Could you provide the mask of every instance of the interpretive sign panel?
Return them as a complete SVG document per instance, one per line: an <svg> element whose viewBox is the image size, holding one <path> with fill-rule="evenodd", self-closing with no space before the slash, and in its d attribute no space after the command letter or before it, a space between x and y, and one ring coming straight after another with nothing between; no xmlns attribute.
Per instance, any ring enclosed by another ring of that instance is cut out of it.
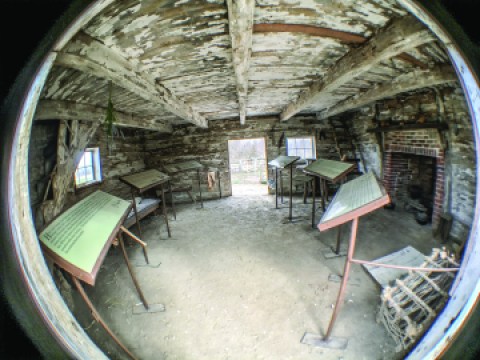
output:
<svg viewBox="0 0 480 360"><path fill-rule="evenodd" d="M163 169L169 173L174 173L191 170L203 169L204 166L200 163L199 162L194 160L189 160L191 161L186 161L179 163L164 165Z"/></svg>
<svg viewBox="0 0 480 360"><path fill-rule="evenodd" d="M67 210L59 216L40 233L39 237L49 256L60 266L91 285L95 283L96 272L117 232L120 225L131 207L130 202L101 191L96 191Z"/></svg>
<svg viewBox="0 0 480 360"><path fill-rule="evenodd" d="M319 159L314 162L303 169L305 173L320 177L330 181L335 182L341 178L354 169L355 165L350 163L337 161L333 160L323 159Z"/></svg>
<svg viewBox="0 0 480 360"><path fill-rule="evenodd" d="M390 199L388 195L373 173L370 172L346 183L341 186L323 216L318 225L320 231L326 230L330 228L347 222L372 211L389 203Z"/></svg>
<svg viewBox="0 0 480 360"><path fill-rule="evenodd" d="M300 159L300 157L296 156L285 156L281 155L283 156L279 156L273 160L272 160L268 162L268 165L274 166L278 168L284 168L290 165L296 161Z"/></svg>
<svg viewBox="0 0 480 360"><path fill-rule="evenodd" d="M165 182L169 179L169 176L155 169L151 169L145 171L121 177L122 181L134 187L138 190L142 191L147 189L153 186L158 185Z"/></svg>

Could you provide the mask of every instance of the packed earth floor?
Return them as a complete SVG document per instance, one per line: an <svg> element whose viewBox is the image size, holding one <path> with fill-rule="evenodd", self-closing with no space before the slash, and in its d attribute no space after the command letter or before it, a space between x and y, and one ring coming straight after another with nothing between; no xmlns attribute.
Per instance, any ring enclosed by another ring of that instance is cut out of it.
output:
<svg viewBox="0 0 480 360"><path fill-rule="evenodd" d="M151 266L146 266L140 246L129 243L127 249L142 290L150 304L164 303L166 312L133 314L134 307L141 303L118 247L110 249L94 287L84 286L93 302L106 322L120 339L140 360L175 359L270 359L274 360L293 359L399 359L394 342L376 319L380 301L380 287L363 267L353 264L344 304L333 331L333 336L348 338L346 350L335 350L304 345L300 341L305 332L324 334L329 323L340 284L329 279L329 275L342 275L345 257L326 259L322 253L336 242L336 229L323 232L311 227L310 217L311 203L303 204L301 196L294 196L293 216L303 216L300 222L290 223L284 221L288 214L288 196L281 209L275 210L275 196L248 191L235 196L205 202L202 210L199 204L178 204L176 221L169 212L172 237L168 238L162 216L151 216L142 220L143 240L147 242ZM433 239L430 225L417 225L412 215L398 207L394 210L380 209L360 219L355 258L372 260L411 245L426 255L430 255L432 248L440 246ZM74 314L89 334L110 359L124 359L128 358L92 318L77 292L73 290ZM343 245L348 241L349 227L348 223L343 232Z"/></svg>

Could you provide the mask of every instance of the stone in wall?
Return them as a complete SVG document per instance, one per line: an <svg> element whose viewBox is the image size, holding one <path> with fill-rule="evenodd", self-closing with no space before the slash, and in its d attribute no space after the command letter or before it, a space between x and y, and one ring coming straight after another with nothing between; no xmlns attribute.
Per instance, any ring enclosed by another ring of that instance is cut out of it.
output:
<svg viewBox="0 0 480 360"><path fill-rule="evenodd" d="M36 218L37 209L44 199L50 177L56 162L57 137L58 131L58 121L39 121L34 123L31 132L31 140L29 146L28 173L29 175L29 189L30 201L33 213ZM48 199L49 194L46 195Z"/></svg>

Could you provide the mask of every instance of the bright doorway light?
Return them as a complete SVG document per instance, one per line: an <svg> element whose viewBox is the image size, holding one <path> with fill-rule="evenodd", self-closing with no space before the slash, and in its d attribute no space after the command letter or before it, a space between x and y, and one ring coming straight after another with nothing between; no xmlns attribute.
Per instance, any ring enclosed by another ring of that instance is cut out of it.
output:
<svg viewBox="0 0 480 360"><path fill-rule="evenodd" d="M266 155L265 138L256 138L254 139L230 140L228 142L230 172L231 176L232 192L233 196L267 195L267 172Z"/></svg>

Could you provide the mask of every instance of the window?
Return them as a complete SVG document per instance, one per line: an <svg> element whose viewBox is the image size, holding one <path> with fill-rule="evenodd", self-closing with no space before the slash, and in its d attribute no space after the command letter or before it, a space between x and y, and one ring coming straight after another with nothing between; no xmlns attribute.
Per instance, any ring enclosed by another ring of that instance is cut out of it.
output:
<svg viewBox="0 0 480 360"><path fill-rule="evenodd" d="M312 136L308 137L287 138L287 156L298 156L303 159L316 159L316 155L314 138Z"/></svg>
<svg viewBox="0 0 480 360"><path fill-rule="evenodd" d="M101 173L100 159L100 155L99 148L87 148L84 152L75 172L75 184L77 188L89 185L95 183L101 182L102 178Z"/></svg>

